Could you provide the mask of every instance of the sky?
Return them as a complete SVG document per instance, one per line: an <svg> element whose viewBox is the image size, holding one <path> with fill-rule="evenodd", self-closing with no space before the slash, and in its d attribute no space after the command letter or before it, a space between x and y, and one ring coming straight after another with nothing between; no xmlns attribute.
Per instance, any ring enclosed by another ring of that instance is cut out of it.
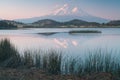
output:
<svg viewBox="0 0 120 80"><path fill-rule="evenodd" d="M58 8L59 8L65 5L66 4L70 6L75 6L73 7L79 8L88 13L94 16L95 16L108 19L112 20L116 20L120 19L120 0L0 0L0 18L5 19L10 19L10 20L14 19L29 18L34 17L38 17L50 14L51 13ZM74 10L75 12L75 9Z"/></svg>

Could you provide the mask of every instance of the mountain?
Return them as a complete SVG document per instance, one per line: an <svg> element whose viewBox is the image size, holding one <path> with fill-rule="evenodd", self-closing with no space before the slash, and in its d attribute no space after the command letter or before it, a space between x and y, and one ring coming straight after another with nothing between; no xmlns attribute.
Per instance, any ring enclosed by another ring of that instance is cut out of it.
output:
<svg viewBox="0 0 120 80"><path fill-rule="evenodd" d="M58 8L50 13L50 14L44 16L38 17L29 18L25 19L17 19L16 21L27 23L31 23L39 20L46 19L51 19L57 21L63 22L68 21L75 19L84 20L85 21L92 22L105 23L109 21L109 20L102 18L90 15L90 14L77 7L72 7L66 4L62 7Z"/></svg>
<svg viewBox="0 0 120 80"><path fill-rule="evenodd" d="M6 29L17 28L17 26L4 20L1 20L0 23L0 29Z"/></svg>
<svg viewBox="0 0 120 80"><path fill-rule="evenodd" d="M120 26L120 20L115 20L108 22L107 25L114 26Z"/></svg>
<svg viewBox="0 0 120 80"><path fill-rule="evenodd" d="M64 22L64 25L68 25L81 26L99 26L100 24L96 22L89 22L81 20L75 19L67 22Z"/></svg>
<svg viewBox="0 0 120 80"><path fill-rule="evenodd" d="M76 19L69 21L63 23L66 25L77 25L75 26L82 25L87 25L89 22L81 20Z"/></svg>
<svg viewBox="0 0 120 80"><path fill-rule="evenodd" d="M47 19L43 19L45 20L40 20L33 23L32 22L32 26L45 27L52 27L61 26L63 25L59 22L53 20Z"/></svg>
<svg viewBox="0 0 120 80"><path fill-rule="evenodd" d="M39 20L35 22L27 24L14 21L8 20L1 20L0 23L0 29L4 29L17 28L79 28L83 27L81 28L85 27L83 28L98 27L103 27L101 28L106 27L106 28L109 27L118 27L116 28L120 27L120 20L117 20L111 21L107 23L102 24L95 22L90 22L82 20L76 19L71 20L69 21L63 22L59 22L54 20L48 19L42 19L44 20Z"/></svg>
<svg viewBox="0 0 120 80"><path fill-rule="evenodd" d="M26 24L19 22L18 22L11 20L1 20L0 23L0 27L3 28L1 27L6 28L10 28L8 27L13 28L21 28L26 25Z"/></svg>
<svg viewBox="0 0 120 80"><path fill-rule="evenodd" d="M32 27L43 28L64 28L62 27L67 28L81 27L88 27L92 26L93 27L98 26L101 24L94 22L89 22L81 20L75 19L70 21L64 22L60 22L49 19L43 19L45 20L40 20L25 26L23 26L28 28L30 27L34 28Z"/></svg>

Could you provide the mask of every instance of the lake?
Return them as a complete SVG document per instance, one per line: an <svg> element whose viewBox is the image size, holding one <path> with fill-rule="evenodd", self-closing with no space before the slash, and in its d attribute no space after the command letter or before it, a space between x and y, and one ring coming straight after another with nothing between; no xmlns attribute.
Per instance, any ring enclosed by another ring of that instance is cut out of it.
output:
<svg viewBox="0 0 120 80"><path fill-rule="evenodd" d="M63 52L68 54L69 55L73 55L74 53L74 56L81 55L87 51L89 50L92 51L98 49L105 49L109 51L111 50L116 51L116 53L120 51L120 28L24 28L26 29L10 30L0 30L0 39L7 38L16 46L18 50L22 53L22 51L27 50L35 50L40 49L45 50L52 49L59 50ZM101 33L86 33L72 34L66 33L72 30L97 30L103 32ZM49 35L37 34L40 33L45 33L48 32L60 32L55 34Z"/></svg>

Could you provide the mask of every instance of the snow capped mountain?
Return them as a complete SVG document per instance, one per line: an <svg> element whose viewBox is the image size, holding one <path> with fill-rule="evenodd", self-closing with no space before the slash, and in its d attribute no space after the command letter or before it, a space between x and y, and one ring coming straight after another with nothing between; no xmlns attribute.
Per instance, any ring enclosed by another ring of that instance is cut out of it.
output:
<svg viewBox="0 0 120 80"><path fill-rule="evenodd" d="M88 14L81 9L75 6L76 7L71 7L67 4L64 4L64 6L59 8L54 11L53 12L51 15L58 15L56 16L61 15L61 16L68 15L75 15L78 16L76 15L83 16L87 16Z"/></svg>
<svg viewBox="0 0 120 80"><path fill-rule="evenodd" d="M84 11L78 7L76 6L72 7L67 4L64 4L62 7L58 8L52 12L50 12L52 13L45 16L37 17L36 17L24 19L19 19L15 21L18 21L26 23L32 23L39 20L46 19L51 19L57 21L63 22L68 21L75 19L78 19L90 22L94 22L105 23L109 21L109 20L98 17L93 16Z"/></svg>

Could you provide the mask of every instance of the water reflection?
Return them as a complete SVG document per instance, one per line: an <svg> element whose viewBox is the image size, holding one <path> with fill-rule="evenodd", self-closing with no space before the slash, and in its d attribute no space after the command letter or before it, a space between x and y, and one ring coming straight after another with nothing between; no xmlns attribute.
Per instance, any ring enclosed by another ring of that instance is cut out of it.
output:
<svg viewBox="0 0 120 80"><path fill-rule="evenodd" d="M60 40L55 38L53 41L57 44L64 48L67 48L68 44L67 40Z"/></svg>
<svg viewBox="0 0 120 80"><path fill-rule="evenodd" d="M74 41L73 39L72 43L75 47L76 46L78 45L77 41Z"/></svg>
<svg viewBox="0 0 120 80"><path fill-rule="evenodd" d="M120 50L120 29L101 29L103 28L97 30L102 30L103 32L104 33L97 35L99 34L83 34L71 35L67 33L60 33L56 34L49 36L45 36L38 34L35 33L42 31L40 29L36 29L32 31L32 29L25 31L27 30L21 30L21 32L18 30L18 33L17 30L13 32L10 30L6 31L4 31L4 30L0 32L0 39L5 38L6 38L10 39L13 44L22 52L25 49L31 49L29 50L38 49L47 49L45 50L53 48L54 49L59 49L63 51L64 52L69 53L69 55L73 55L74 52L74 55L77 55L82 53L88 49L90 50L94 50L96 48L104 48L102 49L108 48L109 50L111 49ZM48 30L49 32L52 31L50 32L55 31L59 31L59 32L63 31L61 30L66 31L71 30L69 29L65 29L63 30L64 29L60 30L58 28L57 30L55 29L51 29L53 30ZM14 32L16 33L12 34L11 34L12 33ZM4 34L1 33L3 32ZM11 33L9 34L7 33ZM35 32L36 31L38 32Z"/></svg>

